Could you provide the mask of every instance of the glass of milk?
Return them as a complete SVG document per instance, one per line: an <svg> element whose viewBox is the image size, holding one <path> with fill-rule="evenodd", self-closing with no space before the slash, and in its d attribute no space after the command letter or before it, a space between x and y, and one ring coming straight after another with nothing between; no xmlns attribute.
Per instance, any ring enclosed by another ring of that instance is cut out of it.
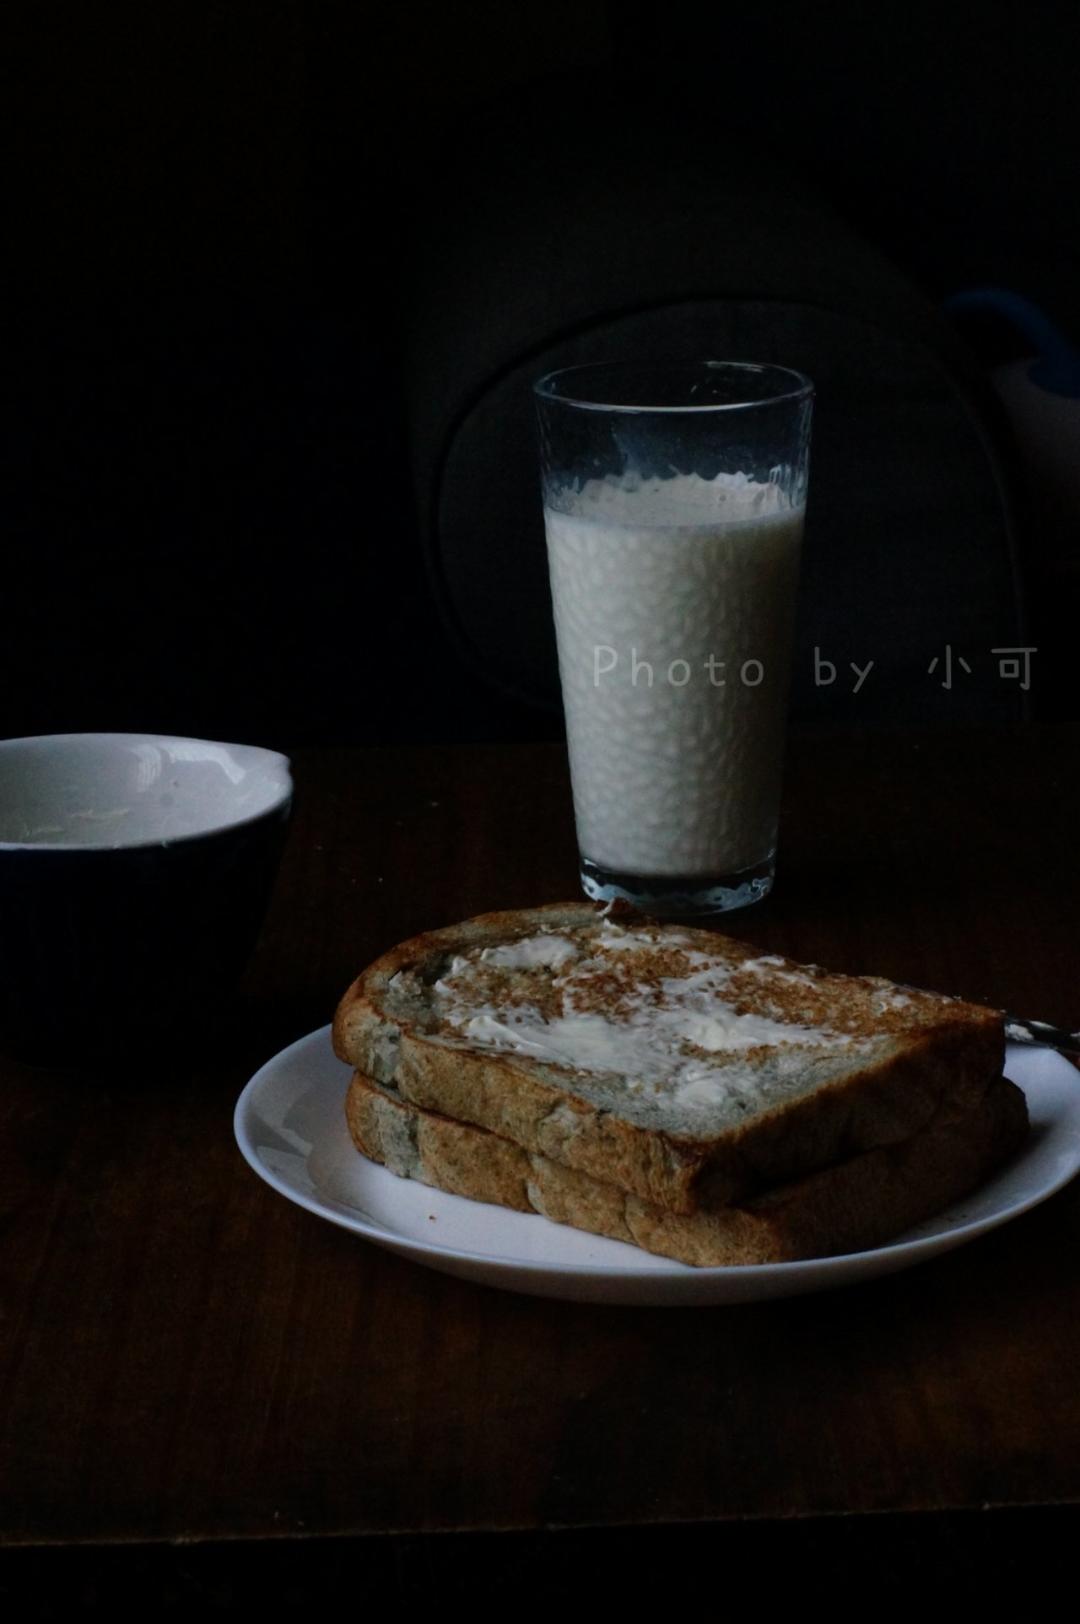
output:
<svg viewBox="0 0 1080 1624"><path fill-rule="evenodd" d="M547 544L583 887L594 900L625 898L657 916L703 915L741 907L767 896L774 876L785 725L808 469L813 387L806 376L779 366L726 362L651 364L630 362L580 366L552 373L536 383Z"/></svg>

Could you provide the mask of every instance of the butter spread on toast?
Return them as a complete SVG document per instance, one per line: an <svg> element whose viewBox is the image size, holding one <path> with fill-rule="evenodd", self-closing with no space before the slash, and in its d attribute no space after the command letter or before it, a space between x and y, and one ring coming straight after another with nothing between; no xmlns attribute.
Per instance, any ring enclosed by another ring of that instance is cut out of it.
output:
<svg viewBox="0 0 1080 1624"><path fill-rule="evenodd" d="M627 929L606 921L592 933L548 931L454 955L434 985L436 1029L476 1047L515 1052L583 1072L623 1074L628 1090L666 1094L681 1106L706 1108L722 1097L758 1088L760 1064L801 1066L808 1047L853 1048L861 1037L830 1022L802 1020L792 984L813 989L812 976L780 968L785 962L773 956L739 962L701 949L692 939L671 930ZM761 970L767 970L777 989L763 1011Z"/></svg>

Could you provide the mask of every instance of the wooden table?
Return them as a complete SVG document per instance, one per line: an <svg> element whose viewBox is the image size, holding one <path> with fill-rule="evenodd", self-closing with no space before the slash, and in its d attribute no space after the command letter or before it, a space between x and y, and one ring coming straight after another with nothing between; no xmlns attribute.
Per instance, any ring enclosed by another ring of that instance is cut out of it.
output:
<svg viewBox="0 0 1080 1624"><path fill-rule="evenodd" d="M231 1109L250 1072L286 1042L324 1023L356 969L392 942L435 923L576 893L564 753L553 746L299 752L297 811L266 931L224 1032L193 1068L153 1056L137 1080L1 1065L3 1264L1 1584L104 1596L137 1582L176 1603L289 1596L541 1595L593 1575L608 1598L669 1599L672 1564L743 1565L778 1596L794 1573L902 1584L913 1574L986 1574L1025 1551L1047 1572L1067 1558L1080 1492L1080 1183L968 1248L875 1284L785 1302L688 1312L559 1304L463 1283L387 1254L281 1200L250 1173L232 1142ZM779 886L767 904L738 918L737 929L764 948L961 993L1076 1026L1080 1021L1077 730L1028 728L1009 734L792 741Z"/></svg>

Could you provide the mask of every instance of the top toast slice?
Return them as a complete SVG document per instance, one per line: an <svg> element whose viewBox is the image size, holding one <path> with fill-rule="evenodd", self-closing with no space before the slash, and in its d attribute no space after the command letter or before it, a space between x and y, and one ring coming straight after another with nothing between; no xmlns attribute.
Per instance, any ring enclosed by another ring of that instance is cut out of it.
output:
<svg viewBox="0 0 1080 1624"><path fill-rule="evenodd" d="M966 1112L1000 1073L1004 1054L1003 1018L998 1011L868 977L838 975L771 955L717 933L609 914L588 903L488 915L417 937L377 959L350 987L335 1013L334 1044L337 1055L416 1105L489 1129L525 1147L681 1214L716 1206L918 1132L944 1116Z"/></svg>

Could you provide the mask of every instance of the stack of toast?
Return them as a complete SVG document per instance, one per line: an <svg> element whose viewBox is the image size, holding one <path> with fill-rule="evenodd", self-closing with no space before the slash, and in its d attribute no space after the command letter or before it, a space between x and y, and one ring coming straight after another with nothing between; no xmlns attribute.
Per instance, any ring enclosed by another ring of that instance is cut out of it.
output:
<svg viewBox="0 0 1080 1624"><path fill-rule="evenodd" d="M717 933L656 922L582 902L484 916L407 941L372 964L349 988L334 1017L334 1050L355 1069L345 1106L357 1150L396 1173L462 1196L530 1212L696 1266L758 1264L827 1256L878 1246L971 1192L1020 1146L1029 1128L1023 1094L1003 1076L1004 1018L994 1010L868 977L843 976L783 959Z"/></svg>

